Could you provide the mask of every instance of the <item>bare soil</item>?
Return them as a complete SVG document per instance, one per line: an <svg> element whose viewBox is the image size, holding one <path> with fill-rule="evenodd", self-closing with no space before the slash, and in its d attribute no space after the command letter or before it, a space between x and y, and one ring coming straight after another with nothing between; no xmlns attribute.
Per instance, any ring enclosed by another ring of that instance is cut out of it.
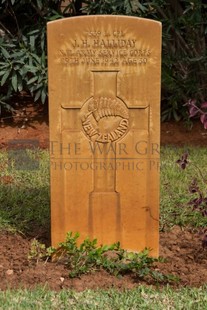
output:
<svg viewBox="0 0 207 310"><path fill-rule="evenodd" d="M0 232L0 290L4 290L7 288L32 288L38 285L47 285L50 289L57 290L65 288L71 288L80 291L86 289L108 288L115 287L120 289L127 288L133 288L143 283L155 285L157 283L150 281L143 282L132 274L125 275L120 278L110 275L104 270L98 271L73 279L69 278L66 266L62 263L34 261L28 261L28 255L31 244L31 240L24 236L17 234L12 234L8 232ZM182 230L178 227L174 227L172 231L161 233L160 240L160 255L166 259L166 262L157 264L156 269L165 274L172 274L178 276L180 281L171 285L175 286L188 286L199 287L207 282L207 248L203 249L201 245L201 235L198 233L194 233L187 230Z"/></svg>
<svg viewBox="0 0 207 310"><path fill-rule="evenodd" d="M130 274L124 276L120 278L110 275L103 270L93 273L81 276L80 278L70 279L68 275L68 271L63 263L45 262L32 262L28 260L28 255L32 240L30 236L26 236L0 231L0 289L23 287L31 288L37 285L48 285L48 287L55 290L59 290L63 288L72 288L79 291L88 288L92 289L113 287L120 288L130 288L135 287L142 283L139 279ZM207 248L203 248L201 240L203 239L204 232L198 231L183 230L178 227L174 227L170 232L161 232L160 237L160 255L166 259L166 262L157 264L156 269L161 271L166 274L172 274L178 276L181 280L176 284L172 284L178 286L193 286L198 287L207 283ZM1 119L0 138L0 148L5 150L8 146L8 141L15 139L33 139L38 140L41 148L47 148L49 144L49 135L47 109L40 106L35 106L28 101L24 110L25 103L18 105L18 113L14 119L10 115L6 115ZM194 123L193 130L189 131L182 123L167 122L162 124L161 129L161 144L183 145L187 144L205 146L207 145L207 133L199 122ZM38 233L38 227L36 227L36 236L40 235L43 240L42 232ZM156 284L151 282L146 282L146 284Z"/></svg>

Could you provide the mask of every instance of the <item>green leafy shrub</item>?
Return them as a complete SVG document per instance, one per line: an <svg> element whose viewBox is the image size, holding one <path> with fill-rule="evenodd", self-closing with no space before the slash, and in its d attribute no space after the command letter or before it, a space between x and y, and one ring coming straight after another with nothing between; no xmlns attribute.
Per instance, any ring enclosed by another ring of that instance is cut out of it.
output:
<svg viewBox="0 0 207 310"><path fill-rule="evenodd" d="M44 103L46 99L47 93L47 74L46 57L44 49L42 49L42 53L39 57L35 48L35 32L32 32L28 38L23 37L21 43L17 47L15 40L11 40L9 43L4 43L2 39L0 41L0 48L1 58L0 67L1 87L5 87L0 97L0 101L3 105L9 97L10 98L12 94L26 90L34 97L34 101L41 99L42 103Z"/></svg>
<svg viewBox="0 0 207 310"><path fill-rule="evenodd" d="M89 238L85 239L78 247L77 241L79 237L79 233L76 233L68 232L66 238L65 242L60 243L56 249L51 247L46 249L44 245L39 244L36 240L32 243L31 250L29 256L30 259L34 259L37 261L43 258L48 260L48 257L52 257L54 261L64 262L69 270L69 276L73 278L94 271L100 270L101 268L114 275L123 275L127 273L133 273L140 279L144 279L148 276L156 281L175 281L174 277L169 275L165 275L155 270L154 263L163 260L160 258L157 259L149 256L150 251L146 249L139 253L129 252L120 248L120 243L115 243L111 245L107 245L97 246L97 239L91 240Z"/></svg>
<svg viewBox="0 0 207 310"><path fill-rule="evenodd" d="M62 1L53 0L49 1L38 0L34 1L16 0L11 0L9 1L1 1L0 10L2 13L0 16L0 99L0 106L4 106L11 109L12 108L8 103L9 99L15 94L17 94L23 90L31 94L35 101L40 100L43 104L47 98L47 60L46 37L46 25L48 21L54 20L63 17L60 7ZM67 10L72 13L71 9L72 3L65 8L65 13Z"/></svg>

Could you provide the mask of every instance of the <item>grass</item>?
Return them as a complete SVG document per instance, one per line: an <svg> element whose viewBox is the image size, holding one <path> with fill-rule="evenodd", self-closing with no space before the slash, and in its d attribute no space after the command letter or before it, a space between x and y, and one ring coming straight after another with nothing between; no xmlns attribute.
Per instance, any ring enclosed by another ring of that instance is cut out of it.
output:
<svg viewBox="0 0 207 310"><path fill-rule="evenodd" d="M95 291L87 290L83 292L75 292L70 290L58 292L51 291L46 288L39 288L32 290L8 290L4 292L0 292L0 309L39 309L43 310L56 309L111 309L115 310L128 309L197 309L207 309L207 295L206 291L207 287L195 288L185 288L177 290L173 290L167 286L163 289L146 287L141 286L136 289L122 291L112 290L102 291L104 290ZM21 170L15 166L15 162L10 160L8 152L3 151L0 154L0 229L5 229L27 233L33 227L43 228L49 231L50 227L49 175L49 155L47 150L40 150L35 153L28 151L27 156L38 161L39 168L35 170ZM193 166L195 165L202 171L203 177L207 179L207 153L205 148L194 147L190 148L178 148L168 146L161 149L161 183L160 226L161 230L168 229L174 225L197 227L207 227L207 218L203 217L199 212L192 211L192 207L187 203L194 195L189 193L189 186L193 178L197 177L200 188L207 194L206 183L202 181L198 169ZM176 162L185 151L189 151L189 159L190 161L185 170L180 169Z"/></svg>
<svg viewBox="0 0 207 310"><path fill-rule="evenodd" d="M207 168L206 164L207 158L206 148L196 147L180 148L167 146L161 149L161 189L160 196L161 194L160 209L160 228L163 229L168 228L174 225L198 227L203 227L207 226L207 217L203 217L198 211L192 211L192 206L188 204L191 199L197 197L189 192L189 185L194 178L198 178L198 183L204 194L207 196ZM182 170L176 162L184 152L189 152L189 163L184 171ZM205 180L205 184L200 175L199 169L201 170Z"/></svg>
<svg viewBox="0 0 207 310"><path fill-rule="evenodd" d="M175 291L168 287L161 290L150 287L145 287L141 286L135 289L120 291L114 289L93 291L91 290L86 290L82 292L77 292L70 290L64 290L60 292L56 292L48 290L45 288L38 288L31 291L27 290L21 290L0 292L0 309L15 310L41 309L42 310L58 309L83 310L87 309L108 310L135 310L139 309L154 310L180 309L187 310L205 310L207 307L207 295L206 291L207 287L190 289L191 288L183 288Z"/></svg>
<svg viewBox="0 0 207 310"><path fill-rule="evenodd" d="M38 159L35 161L39 164L39 169L29 170L20 170L21 166L16 167L14 161L10 161L9 157L11 154L4 152L0 152L0 206L1 204L0 213L0 228L16 230L26 232L33 226L44 227L50 230L50 209L49 190L50 192L49 183L49 160L48 151L39 150L38 154L28 151L29 161L34 156L38 155ZM26 168L28 167L24 167L24 161L21 167Z"/></svg>

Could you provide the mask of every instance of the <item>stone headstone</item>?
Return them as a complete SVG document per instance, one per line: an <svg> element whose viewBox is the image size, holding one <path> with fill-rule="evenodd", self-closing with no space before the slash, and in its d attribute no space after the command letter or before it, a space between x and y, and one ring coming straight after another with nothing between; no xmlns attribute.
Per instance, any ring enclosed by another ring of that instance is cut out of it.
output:
<svg viewBox="0 0 207 310"><path fill-rule="evenodd" d="M133 17L115 16L84 16L64 19L48 23L49 105L50 127L51 183L51 211L52 245L56 246L59 242L64 241L67 231L79 232L81 236L80 242L87 237L98 239L99 244L109 244L120 241L122 247L128 250L139 251L147 247L152 249L151 255L158 256L159 245L159 173L160 105L160 88L161 24L155 21Z"/></svg>

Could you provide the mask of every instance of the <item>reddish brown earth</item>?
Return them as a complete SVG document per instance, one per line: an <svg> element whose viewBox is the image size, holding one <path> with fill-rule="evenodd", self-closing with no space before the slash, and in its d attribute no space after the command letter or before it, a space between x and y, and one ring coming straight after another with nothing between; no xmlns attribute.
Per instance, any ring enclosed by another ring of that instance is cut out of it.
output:
<svg viewBox="0 0 207 310"><path fill-rule="evenodd" d="M28 260L28 255L31 243L31 240L23 236L6 232L1 232L0 237L0 290L4 290L8 288L26 287L31 288L37 285L47 285L50 289L59 290L63 288L72 288L80 291L88 288L92 289L113 287L120 288L132 288L145 283L131 274L125 275L120 278L110 275L104 271L99 271L89 274L83 275L79 278L71 279L68 275L68 271L63 263L45 262L32 262ZM207 248L203 249L200 242L201 237L199 233L193 233L187 230L183 231L178 227L174 227L170 232L161 233L160 240L160 255L166 259L166 262L157 264L156 269L165 274L172 274L178 276L181 280L173 286L191 286L198 287L207 282ZM157 284L149 281L145 284Z"/></svg>
<svg viewBox="0 0 207 310"><path fill-rule="evenodd" d="M126 275L121 278L117 278L103 271L81 276L81 278L73 279L69 279L68 272L63 263L43 262L29 262L28 255L32 240L27 236L5 232L0 232L0 289L23 287L31 288L39 284L43 285L47 284L51 289L58 290L65 288L73 288L78 290L114 287L121 288L130 288L135 287L141 283L140 280L132 275ZM170 232L161 232L160 239L160 255L166 259L166 262L157 264L156 268L166 274L172 274L178 276L181 280L175 285L188 286L200 286L207 283L207 248L203 249L201 243L203 236L201 232L194 232L187 230L182 230L178 227L174 227ZM22 110L22 106L18 107L18 115L13 119L9 117L1 120L0 139L0 148L5 149L8 145L8 140L17 139L37 139L43 148L47 148L49 143L49 135L47 114L46 110L38 106L35 108L28 102L26 110ZM181 123L176 123L171 122L162 124L161 133L161 140L162 144L167 144L182 145L186 144L206 146L207 142L207 133L199 122L195 123L192 131L190 131Z"/></svg>

